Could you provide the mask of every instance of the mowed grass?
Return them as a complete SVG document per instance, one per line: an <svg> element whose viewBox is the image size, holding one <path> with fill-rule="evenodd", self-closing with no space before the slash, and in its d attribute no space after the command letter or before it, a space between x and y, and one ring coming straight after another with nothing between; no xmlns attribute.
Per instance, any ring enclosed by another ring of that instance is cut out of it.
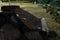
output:
<svg viewBox="0 0 60 40"><path fill-rule="evenodd" d="M46 18L47 24L48 27L53 30L60 31L60 24L56 23L54 19L52 19L52 16L48 13L45 12L47 11L40 6L39 5L39 4L26 3L11 3L11 5L17 5L21 7L23 9L29 12L33 15L37 17L38 18L42 18L42 17ZM4 5L10 5L7 3L2 3L2 5L0 5L0 7Z"/></svg>
<svg viewBox="0 0 60 40"><path fill-rule="evenodd" d="M52 16L48 13L46 13L46 9L44 9L40 6L37 4L24 4L20 5L22 9L23 9L29 12L38 18L42 18L42 17L46 18L47 24L48 27L53 30L60 31L60 24L56 23L54 19L52 19Z"/></svg>

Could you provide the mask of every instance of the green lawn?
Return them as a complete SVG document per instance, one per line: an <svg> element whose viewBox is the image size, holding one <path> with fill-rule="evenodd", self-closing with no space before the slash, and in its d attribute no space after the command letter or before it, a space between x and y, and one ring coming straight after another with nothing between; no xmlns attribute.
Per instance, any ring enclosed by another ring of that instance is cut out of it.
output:
<svg viewBox="0 0 60 40"><path fill-rule="evenodd" d="M42 8L42 7L37 4L38 5L34 4L24 4L20 5L22 9L23 9L29 12L35 16L39 18L43 17L46 18L47 24L49 28L57 31L58 30L59 32L60 28L60 24L56 23L54 19L52 19L52 16L48 13L46 13L46 10Z"/></svg>

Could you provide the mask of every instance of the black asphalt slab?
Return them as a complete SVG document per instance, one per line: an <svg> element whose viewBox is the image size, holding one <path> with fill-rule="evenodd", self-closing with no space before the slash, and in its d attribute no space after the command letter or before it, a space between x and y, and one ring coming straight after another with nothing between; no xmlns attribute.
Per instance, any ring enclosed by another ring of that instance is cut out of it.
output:
<svg viewBox="0 0 60 40"><path fill-rule="evenodd" d="M22 22L30 28L33 29L38 29L36 28L41 27L41 23L40 19L36 17L30 13L22 9L18 6L13 5L15 6L12 5L10 6L2 6L1 9L3 11L5 11L9 13L10 12L11 14L11 12L15 14L18 14L19 15L18 18L21 19Z"/></svg>
<svg viewBox="0 0 60 40"><path fill-rule="evenodd" d="M12 32L13 30L12 29L14 29L15 30L14 33L14 34L19 36L17 40L43 40L43 39L45 40L44 38L46 38L44 34L44 31L41 30L41 28L42 26L41 26L41 21L40 21L41 19L39 19L30 13L20 8L19 6L3 6L1 9L3 11L2 13L4 13L4 15L2 14L4 17L1 18L1 19L3 18L3 19L6 18L6 20L4 23L7 21L7 23L11 24L11 25L14 25L10 28L10 25L7 24L9 26L2 26L1 28L5 30L4 32L6 33L6 35L9 35L7 36L8 40L14 40L14 39L12 39L14 36L11 38L10 35L13 35L13 32ZM14 20L16 20L19 21L16 23L14 22L12 20L10 21L11 16L14 16L15 17ZM16 28L20 31L17 32L17 34L15 34L15 32L16 30L14 28ZM1 38L5 38L5 35L1 35L4 36L4 37ZM7 40L7 39L1 39L1 40ZM8 32L7 31L6 29L8 29ZM42 32L40 33L40 31ZM10 37L10 39L8 37ZM10 33L12 33L10 34ZM4 15L5 15L5 16ZM10 32L9 31L10 31ZM8 32L9 32L9 33ZM19 33L20 33L20 34ZM19 35L18 34L19 34ZM42 35L43 35L43 36ZM16 39L15 40L16 40Z"/></svg>

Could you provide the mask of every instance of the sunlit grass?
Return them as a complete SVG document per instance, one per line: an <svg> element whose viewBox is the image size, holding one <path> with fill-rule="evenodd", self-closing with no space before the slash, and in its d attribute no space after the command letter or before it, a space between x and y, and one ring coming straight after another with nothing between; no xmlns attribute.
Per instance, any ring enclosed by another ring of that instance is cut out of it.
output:
<svg viewBox="0 0 60 40"><path fill-rule="evenodd" d="M35 4L27 4L26 6L26 3L24 7L23 5L25 4L23 4L22 3L21 8L29 12L38 18L42 18L42 17L46 18L47 24L49 28L57 31L58 30L60 30L60 24L56 23L54 19L52 19L52 16L48 13L45 12L47 11L40 6L39 7L37 3L37 5ZM23 6L23 7L22 8L22 6Z"/></svg>

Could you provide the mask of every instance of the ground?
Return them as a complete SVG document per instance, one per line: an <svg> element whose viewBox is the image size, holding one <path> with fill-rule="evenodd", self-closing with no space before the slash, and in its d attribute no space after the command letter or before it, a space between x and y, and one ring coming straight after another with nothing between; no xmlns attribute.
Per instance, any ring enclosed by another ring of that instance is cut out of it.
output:
<svg viewBox="0 0 60 40"><path fill-rule="evenodd" d="M46 9L43 9L41 5L39 4L26 3L11 3L11 5L17 5L21 7L23 9L29 12L38 18L42 18L42 17L46 18L47 24L47 25L49 28L57 31L58 30L59 32L60 28L60 24L56 23L54 19L52 19L52 16L48 13L46 13ZM7 3L0 3L0 7L4 5L10 5Z"/></svg>
<svg viewBox="0 0 60 40"><path fill-rule="evenodd" d="M23 9L29 12L38 18L42 18L42 17L46 18L47 25L49 28L58 32L60 32L60 23L59 25L56 21L55 23L55 20L51 18L53 17L48 13L46 13L46 9L43 9L41 5L39 4L26 3L10 3L13 5L17 5L21 7ZM8 3L0 3L0 7L3 6L4 5L8 5ZM1 9L2 8L0 8L0 9Z"/></svg>

